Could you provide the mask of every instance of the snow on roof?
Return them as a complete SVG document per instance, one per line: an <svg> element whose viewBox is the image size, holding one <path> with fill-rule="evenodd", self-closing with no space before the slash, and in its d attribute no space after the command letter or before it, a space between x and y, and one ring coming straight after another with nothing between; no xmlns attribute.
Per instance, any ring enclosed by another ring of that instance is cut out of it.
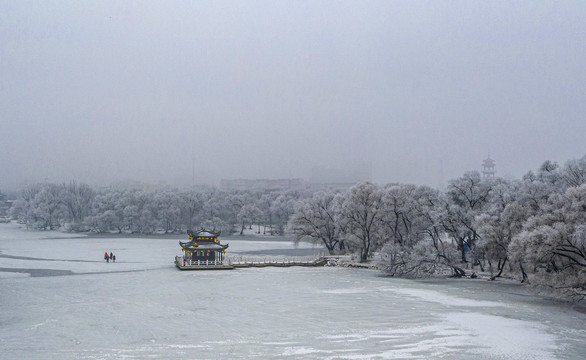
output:
<svg viewBox="0 0 586 360"><path fill-rule="evenodd" d="M205 250L223 250L227 248L228 248L228 244L224 245L222 245L218 243L206 243L202 244L197 244L197 246L189 245L191 246L182 246L182 248L190 251Z"/></svg>
<svg viewBox="0 0 586 360"><path fill-rule="evenodd" d="M216 235L208 232L206 231L202 232L201 232L197 234L197 236L206 237L216 237Z"/></svg>
<svg viewBox="0 0 586 360"><path fill-rule="evenodd" d="M188 229L187 234L195 238L200 237L216 237L220 236L220 231L215 232L213 231L209 231L202 228L203 229L195 231L189 230Z"/></svg>

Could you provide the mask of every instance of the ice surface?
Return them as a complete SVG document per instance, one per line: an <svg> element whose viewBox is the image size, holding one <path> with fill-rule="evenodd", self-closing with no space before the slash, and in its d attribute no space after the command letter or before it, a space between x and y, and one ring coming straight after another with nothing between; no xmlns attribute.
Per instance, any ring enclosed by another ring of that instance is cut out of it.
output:
<svg viewBox="0 0 586 360"><path fill-rule="evenodd" d="M426 301L436 302L445 306L468 307L482 307L505 306L505 304L497 302L487 301L454 297L455 296L444 295L431 290L407 288L397 289L392 287L389 291L410 296L414 296Z"/></svg>
<svg viewBox="0 0 586 360"><path fill-rule="evenodd" d="M377 359L583 359L586 352L586 315L566 306L531 296L521 286L476 280L442 281L411 281L381 277L373 270L337 268L255 268L226 271L180 271L173 266L174 256L180 253L177 239L152 239L63 236L59 233L27 232L12 224L0 224L0 359ZM288 241L231 241L230 248L239 254L295 247ZM101 258L106 250L117 255L117 263L106 263Z"/></svg>

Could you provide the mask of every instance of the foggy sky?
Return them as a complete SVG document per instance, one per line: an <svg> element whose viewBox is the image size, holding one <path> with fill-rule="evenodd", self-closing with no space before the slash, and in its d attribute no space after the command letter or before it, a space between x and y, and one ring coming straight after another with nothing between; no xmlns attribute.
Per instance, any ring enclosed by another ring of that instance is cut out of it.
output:
<svg viewBox="0 0 586 360"><path fill-rule="evenodd" d="M498 174L519 177L548 159L562 163L586 154L586 2L580 1L74 1L0 1L0 189L16 187L27 181L79 181L102 186L119 180L161 181L180 186L202 183L216 184L222 178L308 178L314 165L335 168L370 161L375 183L402 182L435 186L444 181L478 169L488 154L496 161Z"/></svg>

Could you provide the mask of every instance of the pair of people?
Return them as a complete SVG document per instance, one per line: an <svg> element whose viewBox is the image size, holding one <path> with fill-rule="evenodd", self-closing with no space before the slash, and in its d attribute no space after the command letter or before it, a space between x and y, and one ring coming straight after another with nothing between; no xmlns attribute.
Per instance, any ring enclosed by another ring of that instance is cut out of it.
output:
<svg viewBox="0 0 586 360"><path fill-rule="evenodd" d="M114 263L116 261L116 257L112 252L108 255L107 251L106 253L105 251L104 258L108 263L111 259Z"/></svg>

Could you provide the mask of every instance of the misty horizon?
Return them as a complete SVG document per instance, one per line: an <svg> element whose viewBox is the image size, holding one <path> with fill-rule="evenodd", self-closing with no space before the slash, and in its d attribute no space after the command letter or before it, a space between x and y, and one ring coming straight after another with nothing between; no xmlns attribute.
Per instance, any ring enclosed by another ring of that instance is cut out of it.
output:
<svg viewBox="0 0 586 360"><path fill-rule="evenodd" d="M482 161L489 156L496 161L497 175L519 178L548 159L561 164L586 154L586 76L584 50L586 35L586 3L563 1L554 3L516 2L324 2L283 1L207 2L91 2L0 2L0 148L0 190L17 188L27 182L82 182L92 185L107 185L122 181L161 182L181 187L197 184L217 185L222 179L312 179L314 168L362 172L361 164L371 164L371 180L376 183L410 183L437 186L470 171L481 171Z"/></svg>

